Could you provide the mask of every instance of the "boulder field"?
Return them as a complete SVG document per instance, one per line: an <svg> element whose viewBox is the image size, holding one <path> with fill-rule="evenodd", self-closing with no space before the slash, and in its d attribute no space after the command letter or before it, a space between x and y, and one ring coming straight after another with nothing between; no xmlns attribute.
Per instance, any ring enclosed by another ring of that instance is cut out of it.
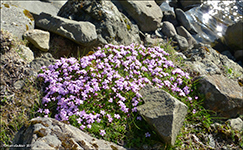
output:
<svg viewBox="0 0 243 150"><path fill-rule="evenodd" d="M192 37L192 34L197 34L183 12L189 8L198 5L201 1L190 2L186 1L172 2L170 5L183 7L181 8L176 8L175 13L161 10L158 4L162 1L154 1L142 2L126 0L122 1L92 0L69 0L64 3L58 3L38 1L38 10L34 10L30 8L30 4L24 5L18 2L11 2L5 1L1 2L1 69L3 77L1 80L1 97L14 95L12 91L23 87L24 82L19 75L27 77L32 76L36 77L38 72L42 66L48 66L61 57L78 53L83 56L88 53L87 49L92 50L96 47L111 43L122 45L128 45L132 43L155 45L159 42L164 44L167 39L171 39L177 55L182 57L184 62L183 69L186 69L202 85L199 89L201 93L205 95L205 108L212 110L218 113L218 117L225 117L234 129L243 130L243 122L238 116L243 115L243 88L242 47L242 33L243 23L239 22L231 26L227 29L225 38L227 43L233 50L227 56L220 53L207 44L199 43ZM34 118L20 129L13 140L13 144L20 145L31 145L30 149L34 149L38 148L45 149L69 149L73 148L82 149L127 149L114 143L94 138L78 129L72 126L63 123L51 118ZM147 86L139 92L143 95L145 104L138 107L139 113L145 118L153 130L157 132L163 142L174 145L177 136L183 124L188 109L186 105L163 90L158 90L151 86ZM29 47L19 44L18 53L14 53L18 60L7 54L11 47L11 43L12 39L4 34L2 30L7 31L19 39L23 39L29 42ZM24 68L17 74L10 76L11 80L7 78L6 74L14 74L16 68ZM60 48L71 47L72 51L67 48L64 53ZM6 70L6 65L14 70ZM211 147L216 148L215 144L211 144ZM237 62L233 61L234 58Z"/></svg>

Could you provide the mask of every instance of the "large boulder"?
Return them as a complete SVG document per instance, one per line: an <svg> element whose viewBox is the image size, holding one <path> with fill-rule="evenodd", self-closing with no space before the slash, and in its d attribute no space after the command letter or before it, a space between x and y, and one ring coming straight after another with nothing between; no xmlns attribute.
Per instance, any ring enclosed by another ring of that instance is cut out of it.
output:
<svg viewBox="0 0 243 150"><path fill-rule="evenodd" d="M223 76L224 75L215 75L209 76L211 75L204 75L206 76L201 76L197 77L201 86L199 86L199 89L200 93L205 95L205 98L204 103L205 107L218 113L218 116L221 116L229 118L235 117L239 115L243 115L243 87L240 86L237 81L228 78Z"/></svg>
<svg viewBox="0 0 243 150"><path fill-rule="evenodd" d="M131 23L131 22L124 14L120 13L116 6L110 1L102 0L98 1L92 0L84 0L86 1L80 0L68 0L58 13L58 17L59 16L73 20L80 21L88 21L92 23L96 26L96 31L98 35L97 45L98 44L109 44L107 43L121 44L128 45L132 43L140 43L141 41L139 35L139 30L137 26Z"/></svg>
<svg viewBox="0 0 243 150"><path fill-rule="evenodd" d="M22 39L22 36L25 31L32 29L34 29L34 19L33 17L28 10L21 8L17 7L17 6L6 3L1 2L1 10L0 8L1 14L1 29L8 31L15 36L20 39Z"/></svg>
<svg viewBox="0 0 243 150"><path fill-rule="evenodd" d="M234 51L238 50L243 49L243 22L242 20L228 27L225 34L225 39L228 46Z"/></svg>
<svg viewBox="0 0 243 150"><path fill-rule="evenodd" d="M154 31L159 27L163 16L162 12L160 8L156 3L155 1L141 1L123 0L125 1L120 1L121 5L122 5L124 10L135 20L139 27L141 31L146 32Z"/></svg>
<svg viewBox="0 0 243 150"><path fill-rule="evenodd" d="M43 51L47 51L49 50L50 34L49 32L37 29L33 29L33 30L26 31L23 36L36 47L41 50Z"/></svg>
<svg viewBox="0 0 243 150"><path fill-rule="evenodd" d="M41 13L37 19L36 22L36 26L43 29L57 34L67 38L81 45L86 46L92 45L97 38L97 35L95 25L89 22L80 21L76 21L64 18L57 16L53 16L49 14L45 13Z"/></svg>
<svg viewBox="0 0 243 150"><path fill-rule="evenodd" d="M115 149L124 150L126 149L122 147L110 142L92 137L86 133L75 127L68 124L63 123L52 118L34 118L25 124L18 132L15 136L13 140L13 145L21 145L24 147L18 147L18 149L74 149L108 149L113 150ZM14 150L15 148L10 146L10 150Z"/></svg>
<svg viewBox="0 0 243 150"><path fill-rule="evenodd" d="M168 93L162 90L155 88L154 89L151 85L147 85L142 90L141 88L140 93L143 97L143 101L146 103L142 105L137 107L138 111L145 119L155 131L156 131L163 141L169 144L174 145L176 138L176 137L179 132L179 131L183 124L185 117L186 116L188 107L186 105L175 98Z"/></svg>

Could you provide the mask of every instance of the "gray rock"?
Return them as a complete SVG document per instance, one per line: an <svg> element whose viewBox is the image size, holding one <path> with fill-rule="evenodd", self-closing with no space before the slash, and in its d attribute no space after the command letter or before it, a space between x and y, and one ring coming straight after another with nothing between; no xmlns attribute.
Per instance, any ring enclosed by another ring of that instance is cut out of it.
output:
<svg viewBox="0 0 243 150"><path fill-rule="evenodd" d="M187 50L189 46L186 38L182 36L178 35L175 35L175 39L178 43L179 46L182 51L183 51Z"/></svg>
<svg viewBox="0 0 243 150"><path fill-rule="evenodd" d="M30 66L33 70L32 75L36 76L37 74L40 70L42 66L48 66L54 63L55 61L55 60L50 53L45 53L43 56L36 58L30 63Z"/></svg>
<svg viewBox="0 0 243 150"><path fill-rule="evenodd" d="M236 60L243 60L243 50L237 50L236 52L235 50L234 56Z"/></svg>
<svg viewBox="0 0 243 150"><path fill-rule="evenodd" d="M30 48L25 46L26 45L18 45L17 50L18 53L22 59L23 59L28 63L32 61L33 59L34 61L34 54Z"/></svg>
<svg viewBox="0 0 243 150"><path fill-rule="evenodd" d="M190 21L187 17L183 10L182 10L178 8L175 10L175 12L176 16L181 25L185 27L185 29L191 33L195 34L196 32L194 28L190 22Z"/></svg>
<svg viewBox="0 0 243 150"><path fill-rule="evenodd" d="M17 90L21 89L24 85L25 82L23 80L19 80L14 83L14 88Z"/></svg>
<svg viewBox="0 0 243 150"><path fill-rule="evenodd" d="M195 79L199 79L199 81L200 85L199 90L201 94L205 95L205 97L204 104L205 108L212 110L218 113L218 116L229 117L227 118L235 117L238 115L243 115L243 95L242 90L243 92L243 87L240 86L237 81L228 78L223 76L224 75L203 75L205 76L200 76Z"/></svg>
<svg viewBox="0 0 243 150"><path fill-rule="evenodd" d="M232 119L227 120L227 121L231 127L235 130L237 130L242 131L243 129L243 122L239 116L238 118Z"/></svg>
<svg viewBox="0 0 243 150"><path fill-rule="evenodd" d="M145 36L144 44L147 48L147 46L151 47L156 45L164 43L164 40L161 38L159 38L155 37L157 38L152 38L151 35L146 33Z"/></svg>
<svg viewBox="0 0 243 150"><path fill-rule="evenodd" d="M167 21L173 24L174 26L175 27L179 25L178 21L177 21L175 13L171 11L164 11L163 13L163 17L162 21L165 22L163 21Z"/></svg>
<svg viewBox="0 0 243 150"><path fill-rule="evenodd" d="M68 19L63 18L58 16L53 16L49 14L45 13L41 13L38 17L36 21L36 26L43 29L57 34L67 38L77 43L78 44L85 46L91 45L97 38L97 35L95 25L89 22L80 21L76 21Z"/></svg>
<svg viewBox="0 0 243 150"><path fill-rule="evenodd" d="M49 32L37 29L32 29L34 30L29 30L25 32L23 36L37 48L43 51L47 51L49 50L50 34Z"/></svg>
<svg viewBox="0 0 243 150"><path fill-rule="evenodd" d="M1 10L0 8L1 14L1 29L8 31L18 38L21 39L24 32L26 31L34 28L34 19L32 15L26 10L22 8L17 7L13 5L1 2Z"/></svg>
<svg viewBox="0 0 243 150"><path fill-rule="evenodd" d="M243 49L243 22L242 20L228 27L226 31L225 36L226 43L232 50L233 48L233 52L237 50Z"/></svg>
<svg viewBox="0 0 243 150"><path fill-rule="evenodd" d="M227 76L231 78L236 79L239 77L243 78L243 68L238 64L232 60L231 60L226 56L221 54L215 50L210 47L210 46L199 43L198 45L197 43L193 49L188 49L187 51L183 51L183 53L188 59L184 62L185 66L187 66L190 71L198 73L201 75L211 74L209 75L217 74L221 74L225 76Z"/></svg>
<svg viewBox="0 0 243 150"><path fill-rule="evenodd" d="M57 13L62 6L65 2L65 0L59 0L61 1L54 0L50 0L50 2L45 2L40 0L32 1L27 1L29 0L24 1L8 0L3 0L5 4L6 3L9 4L14 5L20 8L23 8L31 12L31 13L40 14L42 12L48 13L52 15L57 15Z"/></svg>
<svg viewBox="0 0 243 150"><path fill-rule="evenodd" d="M158 134L163 141L169 144L170 144L174 145L176 138L176 137L179 132L179 131L183 124L185 117L186 116L188 107L183 103L178 100L166 92L165 91L154 88L150 85L147 85L147 86L140 90L140 93L143 97L143 101L146 103L142 105L137 107L138 111Z"/></svg>
<svg viewBox="0 0 243 150"><path fill-rule="evenodd" d="M194 1L190 0L180 0L180 3L183 10L187 10L193 7L194 7L198 6L202 4L203 0L192 0Z"/></svg>
<svg viewBox="0 0 243 150"><path fill-rule="evenodd" d="M190 48L194 46L194 44L198 43L197 42L187 30L182 26L180 26L176 27L176 28L178 35L180 35L186 38L188 43L188 45Z"/></svg>
<svg viewBox="0 0 243 150"><path fill-rule="evenodd" d="M39 117L41 118L35 118L29 121L26 125L21 128L15 136L13 140L13 145L22 145L26 146L26 147L18 148L19 149L26 149L27 145L29 149L109 149L113 150L114 149L125 150L125 148L117 145L114 143L92 137L86 133L75 127L58 121L52 118L43 118ZM12 147L9 149L12 150L16 148Z"/></svg>
<svg viewBox="0 0 243 150"><path fill-rule="evenodd" d="M164 2L167 0L155 0L156 4L159 6Z"/></svg>
<svg viewBox="0 0 243 150"><path fill-rule="evenodd" d="M173 36L177 35L176 29L174 28L173 24L167 21L164 21L161 28L163 29L161 30L164 35L168 37L175 37Z"/></svg>
<svg viewBox="0 0 243 150"><path fill-rule="evenodd" d="M58 16L78 21L88 21L92 23L96 26L96 31L98 35L97 45L98 44L109 44L107 43L121 44L128 45L132 43L141 43L141 41L139 35L139 30L137 26L137 25L132 24L130 20L123 14L121 13L113 3L113 2L104 0L98 1L93 0L89 1L84 1L68 0L64 6L62 7L58 13ZM75 8L80 8L78 9Z"/></svg>
<svg viewBox="0 0 243 150"><path fill-rule="evenodd" d="M120 1L121 5L122 5L124 10L135 20L141 31L146 32L154 31L159 27L163 16L162 12L160 8L156 3L155 1L141 1L123 0L125 1Z"/></svg>
<svg viewBox="0 0 243 150"><path fill-rule="evenodd" d="M230 51L226 50L228 51L224 51L220 53L226 56L230 59L234 61L235 61L235 59L233 55L232 55Z"/></svg>

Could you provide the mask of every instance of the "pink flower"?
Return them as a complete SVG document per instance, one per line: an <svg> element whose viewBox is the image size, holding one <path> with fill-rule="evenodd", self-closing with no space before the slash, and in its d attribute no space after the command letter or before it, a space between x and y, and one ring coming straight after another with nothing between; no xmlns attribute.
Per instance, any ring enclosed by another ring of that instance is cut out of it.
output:
<svg viewBox="0 0 243 150"><path fill-rule="evenodd" d="M89 125L88 123L87 128L89 128L90 130L91 126L90 123Z"/></svg>
<svg viewBox="0 0 243 150"><path fill-rule="evenodd" d="M100 135L103 136L106 134L105 130L100 130Z"/></svg>
<svg viewBox="0 0 243 150"><path fill-rule="evenodd" d="M114 118L119 119L120 119L120 115L118 114L114 114Z"/></svg>
<svg viewBox="0 0 243 150"><path fill-rule="evenodd" d="M196 112L196 110L194 108L192 112L194 115Z"/></svg>
<svg viewBox="0 0 243 150"><path fill-rule="evenodd" d="M80 128L82 130L86 127L83 125L81 125Z"/></svg>
<svg viewBox="0 0 243 150"><path fill-rule="evenodd" d="M149 132L146 132L145 135L145 137L150 137L151 136Z"/></svg>
<svg viewBox="0 0 243 150"><path fill-rule="evenodd" d="M138 115L137 120L140 120L141 122L142 119L140 115L139 117Z"/></svg>

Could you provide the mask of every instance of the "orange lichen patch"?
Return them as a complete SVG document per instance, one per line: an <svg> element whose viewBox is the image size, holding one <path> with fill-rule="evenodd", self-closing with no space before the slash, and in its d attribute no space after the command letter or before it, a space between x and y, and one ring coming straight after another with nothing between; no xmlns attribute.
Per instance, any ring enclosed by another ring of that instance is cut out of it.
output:
<svg viewBox="0 0 243 150"><path fill-rule="evenodd" d="M200 47L204 50L207 50L205 51L210 52L210 50L205 46Z"/></svg>
<svg viewBox="0 0 243 150"><path fill-rule="evenodd" d="M26 31L30 29L29 28L27 24L26 25Z"/></svg>
<svg viewBox="0 0 243 150"><path fill-rule="evenodd" d="M47 129L41 128L40 130L33 132L36 134L37 134L38 137L43 137L47 135L46 130Z"/></svg>
<svg viewBox="0 0 243 150"><path fill-rule="evenodd" d="M243 79L238 79L238 83L242 88L243 84Z"/></svg>
<svg viewBox="0 0 243 150"><path fill-rule="evenodd" d="M113 149L111 150L118 150L118 148L112 145L109 146Z"/></svg>
<svg viewBox="0 0 243 150"><path fill-rule="evenodd" d="M9 4L3 4L6 8L10 8Z"/></svg>
<svg viewBox="0 0 243 150"><path fill-rule="evenodd" d="M28 17L31 21L34 21L34 19L32 15L28 10L24 9L23 12L27 18Z"/></svg>
<svg viewBox="0 0 243 150"><path fill-rule="evenodd" d="M88 56L94 54L94 51L89 51L88 54L85 55Z"/></svg>

